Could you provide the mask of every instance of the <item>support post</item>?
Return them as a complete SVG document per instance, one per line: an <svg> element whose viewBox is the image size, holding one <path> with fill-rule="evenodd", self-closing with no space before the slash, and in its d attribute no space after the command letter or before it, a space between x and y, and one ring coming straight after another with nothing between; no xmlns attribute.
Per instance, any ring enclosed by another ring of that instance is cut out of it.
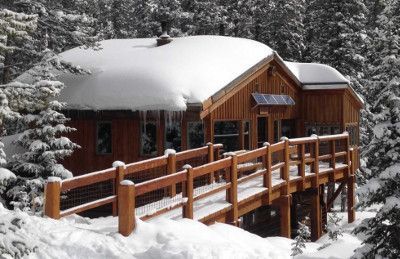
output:
<svg viewBox="0 0 400 259"><path fill-rule="evenodd" d="M167 174L169 175L175 173L176 173L176 153L174 152L170 152L169 154L168 152L167 165ZM172 185L168 187L168 194L171 198L175 196L176 196L176 186L177 185L173 184Z"/></svg>
<svg viewBox="0 0 400 259"><path fill-rule="evenodd" d="M289 145L289 141L287 137L282 137L282 140L285 141L284 146L284 164L285 164L283 168L283 175L282 179L285 180L286 184L283 190L283 195L289 195L290 193L289 189L290 189L289 183L290 181L290 175L289 177L290 169L290 158Z"/></svg>
<svg viewBox="0 0 400 259"><path fill-rule="evenodd" d="M305 144L301 144L300 147L301 164L300 165L300 175L302 179L301 188L302 191L306 190L305 189L304 183L305 181Z"/></svg>
<svg viewBox="0 0 400 259"><path fill-rule="evenodd" d="M214 161L214 147L213 143L207 143L208 149L208 163L210 163ZM215 179L214 180L215 176L214 178L214 172L211 172L208 177L208 184L212 184L213 183Z"/></svg>
<svg viewBox="0 0 400 259"><path fill-rule="evenodd" d="M284 195L280 197L280 201L279 203L280 209L281 235L282 237L291 238L291 219L290 215L291 215L290 211L291 197L290 195Z"/></svg>
<svg viewBox="0 0 400 259"><path fill-rule="evenodd" d="M354 222L355 218L355 208L354 210L355 202L355 175L354 174L350 176L349 176L347 180L347 199L348 217L348 223Z"/></svg>
<svg viewBox="0 0 400 259"><path fill-rule="evenodd" d="M317 136L315 135L311 136L316 138L316 141L314 145L314 157L313 170L315 175L314 178L314 182L313 187L316 188L319 186L319 140Z"/></svg>
<svg viewBox="0 0 400 259"><path fill-rule="evenodd" d="M311 241L314 241L313 242L317 240L321 237L322 229L321 223L322 223L321 211L320 196L320 189L318 188L313 188L310 193L312 194L311 200L311 214L310 212L311 220Z"/></svg>
<svg viewBox="0 0 400 259"><path fill-rule="evenodd" d="M193 168L189 165L185 165L184 167L187 171L187 179L186 183L183 187L185 188L183 193L185 198L187 198L187 200L183 207L183 212L182 210L183 218L186 218L193 219L193 192L194 173Z"/></svg>
<svg viewBox="0 0 400 259"><path fill-rule="evenodd" d="M120 184L118 191L118 227L119 233L125 236L129 236L133 231L135 227L135 186L133 182L128 180L123 180Z"/></svg>
<svg viewBox="0 0 400 259"><path fill-rule="evenodd" d="M45 189L45 203L44 214L49 217L55 219L59 219L60 217L60 201L61 183L61 179L57 177L49 177L46 184Z"/></svg>
<svg viewBox="0 0 400 259"><path fill-rule="evenodd" d="M263 186L268 189L268 202L269 206L271 204L272 186L272 169L271 171L272 163L272 157L270 147L270 145L267 141L266 143L265 141L264 146L266 150L266 154L264 158L264 167L266 171L264 175L263 176Z"/></svg>
<svg viewBox="0 0 400 259"><path fill-rule="evenodd" d="M118 214L118 192L120 184L124 179L124 174L125 168L126 167L121 165L116 167L116 177L114 183L114 194L117 195L117 199L112 205L112 214L113 216L117 216Z"/></svg>
<svg viewBox="0 0 400 259"><path fill-rule="evenodd" d="M235 225L238 224L238 209L237 188L238 185L237 180L237 155L235 154L231 156L230 181L231 185L228 191L227 199L228 198L227 202L228 202L232 204L232 208L230 212L229 218L229 222Z"/></svg>

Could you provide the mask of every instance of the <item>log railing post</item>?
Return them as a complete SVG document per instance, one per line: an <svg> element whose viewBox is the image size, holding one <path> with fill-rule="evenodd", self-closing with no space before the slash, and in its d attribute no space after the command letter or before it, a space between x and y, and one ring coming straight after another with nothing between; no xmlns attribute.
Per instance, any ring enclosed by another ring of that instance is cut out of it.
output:
<svg viewBox="0 0 400 259"><path fill-rule="evenodd" d="M285 180L286 184L285 188L284 186L283 194L285 195L289 195L290 191L289 193L290 184L289 186L290 178L290 159L289 144L289 140L287 137L283 137L280 139L284 141L284 163L282 179Z"/></svg>
<svg viewBox="0 0 400 259"><path fill-rule="evenodd" d="M175 173L176 173L176 154L175 150L166 150L167 156L168 154L167 161L167 174L169 175ZM167 188L168 196L172 198L173 197L176 195L176 186L177 185L173 184Z"/></svg>
<svg viewBox="0 0 400 259"><path fill-rule="evenodd" d="M291 203L291 196L289 195L285 195L281 196L279 201L280 213L281 234L282 237L291 238L291 215L290 211Z"/></svg>
<svg viewBox="0 0 400 259"><path fill-rule="evenodd" d="M330 143L331 144L330 147L331 158L330 163L330 167L334 169L335 171L336 165L336 155L335 157L336 151L336 144L335 140L331 140Z"/></svg>
<svg viewBox="0 0 400 259"><path fill-rule="evenodd" d="M125 236L129 236L133 231L135 227L135 186L133 182L129 180L124 180L120 182L118 190L118 227L119 233Z"/></svg>
<svg viewBox="0 0 400 259"><path fill-rule="evenodd" d="M319 185L319 144L320 146L319 140L316 134L311 136L316 138L316 140L314 144L314 161L313 165L314 179L315 180L313 186L315 188L317 188Z"/></svg>
<svg viewBox="0 0 400 259"><path fill-rule="evenodd" d="M49 177L45 186L45 201L44 214L49 217L55 219L59 219L60 217L60 201L61 183L61 179L57 177Z"/></svg>
<svg viewBox="0 0 400 259"><path fill-rule="evenodd" d="M315 188L311 189L311 216L311 239L313 242L317 240L321 237L322 231L322 219L321 214L320 193L320 188Z"/></svg>
<svg viewBox="0 0 400 259"><path fill-rule="evenodd" d="M301 161L300 168L300 175L302 179L302 182L301 187L303 192L305 189L304 182L305 184L305 144L303 143L304 144L300 144L300 152L301 158L300 163Z"/></svg>
<svg viewBox="0 0 400 259"><path fill-rule="evenodd" d="M116 167L116 177L114 183L114 193L117 197L116 201L112 203L112 214L113 216L117 216L118 214L118 192L120 184L124 179L125 171L125 167L124 165L120 165Z"/></svg>
<svg viewBox="0 0 400 259"><path fill-rule="evenodd" d="M187 170L187 179L186 183L182 186L183 190L183 197L187 199L183 206L182 214L183 218L186 218L193 219L194 214L193 213L193 199L194 177L194 173L193 169L190 165L186 165L182 168L186 170Z"/></svg>
<svg viewBox="0 0 400 259"><path fill-rule="evenodd" d="M264 167L266 171L264 175L263 176L263 186L268 189L268 204L271 204L272 186L272 169L271 171L272 163L272 157L271 153L270 144L267 142L265 142L264 145L266 152L264 159Z"/></svg>
<svg viewBox="0 0 400 259"><path fill-rule="evenodd" d="M214 147L213 143L209 142L208 144L207 142L208 150L208 163L210 163L214 161ZM212 184L213 183L215 179L214 180L215 176L214 178L214 172L211 172L208 177L208 184Z"/></svg>
<svg viewBox="0 0 400 259"><path fill-rule="evenodd" d="M237 194L238 188L237 177L237 155L232 153L231 157L230 178L231 187L228 189L227 202L231 203L232 204L232 208L230 212L229 218L229 222L235 225L239 224L238 223L238 199Z"/></svg>

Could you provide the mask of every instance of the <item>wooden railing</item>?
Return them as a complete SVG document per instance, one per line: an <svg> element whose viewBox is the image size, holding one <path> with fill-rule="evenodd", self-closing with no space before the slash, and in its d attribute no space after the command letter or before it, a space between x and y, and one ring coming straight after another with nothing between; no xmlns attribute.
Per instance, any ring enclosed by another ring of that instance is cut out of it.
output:
<svg viewBox="0 0 400 259"><path fill-rule="evenodd" d="M238 190L239 185L260 177L265 191L261 192L268 204L279 197L272 195L273 190L280 189L279 196L288 196L292 191L293 182L302 190L306 190L306 179L311 179L313 188L318 188L320 184L319 177L329 174L330 181L335 181L335 174L340 172L346 179L350 179L355 170L351 160L355 160L355 151L349 148L349 137L347 133L327 136L315 136L292 139L283 138L280 142L273 144L265 143L264 147L252 151L236 153L234 152L225 154L225 158L214 160L214 151L222 146L209 144L208 147L191 150L138 162L123 166L65 180L61 182L50 179L46 186L46 193L45 214L50 217L57 218L80 212L109 203L114 203L115 215L119 216L119 232L124 235L129 235L135 227L135 201L138 196L167 187L170 198L176 197L176 185L181 184L181 200L147 215L142 215L141 219L147 219L181 207L182 211L182 217L194 219L194 203L222 191L226 191L226 203L230 204L217 213L227 213L229 223L238 224L239 213ZM89 203L66 210L60 212L60 192L67 190L108 179L116 181L116 191L114 195ZM157 167L165 164L169 170L167 175L136 184L130 181L124 180L125 177L141 170ZM195 167L186 164L181 171L176 171L176 162L205 154L209 155L208 163ZM197 178L208 176L210 184L217 180L219 185L196 194L194 183ZM329 153L320 153L320 145L329 145ZM279 176L277 179L273 179L273 172ZM353 208L354 198L353 203L349 202L349 208ZM290 170L295 166L298 170ZM325 167L321 165L325 162Z"/></svg>

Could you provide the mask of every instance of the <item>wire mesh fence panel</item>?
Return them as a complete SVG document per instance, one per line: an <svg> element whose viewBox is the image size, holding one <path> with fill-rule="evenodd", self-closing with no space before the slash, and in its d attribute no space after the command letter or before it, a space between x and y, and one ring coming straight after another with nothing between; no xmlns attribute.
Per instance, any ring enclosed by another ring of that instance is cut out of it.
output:
<svg viewBox="0 0 400 259"><path fill-rule="evenodd" d="M61 193L60 208L62 210L68 209L77 206L97 200L108 197L109 196L114 195L114 181L110 180L100 182L72 189Z"/></svg>
<svg viewBox="0 0 400 259"><path fill-rule="evenodd" d="M167 174L167 167L165 166L162 166L158 167L142 171L131 174L125 175L125 179L133 181L136 184L144 182L150 180L158 178ZM142 206L146 204L152 203L156 201L160 200L167 196L168 196L168 191L165 187L165 189L156 190L136 197L136 205L137 207Z"/></svg>

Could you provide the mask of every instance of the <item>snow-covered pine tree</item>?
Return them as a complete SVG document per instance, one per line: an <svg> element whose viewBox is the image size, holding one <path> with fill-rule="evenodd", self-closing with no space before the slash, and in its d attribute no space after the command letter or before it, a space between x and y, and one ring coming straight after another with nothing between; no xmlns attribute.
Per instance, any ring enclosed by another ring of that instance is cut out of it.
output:
<svg viewBox="0 0 400 259"><path fill-rule="evenodd" d="M304 19L305 11L304 7L306 3L302 0L275 0L267 17L267 23L265 27L265 36L267 37L264 42L276 51L286 60L293 61L301 61L305 48L304 40L305 34L303 21Z"/></svg>
<svg viewBox="0 0 400 259"><path fill-rule="evenodd" d="M11 81L14 67L16 61L12 54L17 50L21 49L22 45L31 40L31 38L28 32L31 32L36 29L37 22L37 15L27 15L23 13L19 13L11 11L7 9L0 9L0 65L1 73L0 71L1 79L1 83L7 83Z"/></svg>
<svg viewBox="0 0 400 259"><path fill-rule="evenodd" d="M11 200L11 204L21 209L26 210L34 208L39 212L42 205L44 182L49 176L56 176L64 179L72 176L71 172L64 168L60 162L64 158L72 154L73 150L80 147L64 136L62 136L76 129L74 129L65 125L68 120L60 111L65 107L65 104L55 100L65 85L58 81L54 81L52 73L55 65L60 63L54 58L42 63L34 69L36 76L35 82L31 85L27 86L25 90L31 93L35 102L29 102L27 109L32 112L22 115L22 120L27 128L18 138L16 143L27 151L23 153L14 155L10 164L12 170L17 176L17 181L16 185L7 191L7 195Z"/></svg>
<svg viewBox="0 0 400 259"><path fill-rule="evenodd" d="M311 234L311 233L308 226L304 223L299 222L299 227L297 231L297 235L292 244L291 255L291 256L295 256L303 253L303 249L305 249L306 245L305 247L306 242L310 240Z"/></svg>
<svg viewBox="0 0 400 259"><path fill-rule="evenodd" d="M399 236L400 216L400 119L400 20L400 1L396 0L387 1L386 6L380 15L377 22L378 26L376 32L380 37L379 45L375 46L379 51L378 59L371 69L372 73L373 92L375 99L371 104L371 110L374 115L375 124L373 130L374 136L366 151L366 167L368 171L366 184L362 186L359 192L360 204L365 207L375 204L383 204L374 218L364 220L360 226L355 229L355 233L361 233L365 234L364 246L357 250L355 258L373 257L377 255L387 258L396 258L400 252L400 240Z"/></svg>
<svg viewBox="0 0 400 259"><path fill-rule="evenodd" d="M337 212L334 211L328 214L328 223L327 227L329 239L333 240L331 241L335 241L339 238L338 237L343 235L342 232L343 232L340 226L340 222L342 219L342 218L338 216Z"/></svg>

